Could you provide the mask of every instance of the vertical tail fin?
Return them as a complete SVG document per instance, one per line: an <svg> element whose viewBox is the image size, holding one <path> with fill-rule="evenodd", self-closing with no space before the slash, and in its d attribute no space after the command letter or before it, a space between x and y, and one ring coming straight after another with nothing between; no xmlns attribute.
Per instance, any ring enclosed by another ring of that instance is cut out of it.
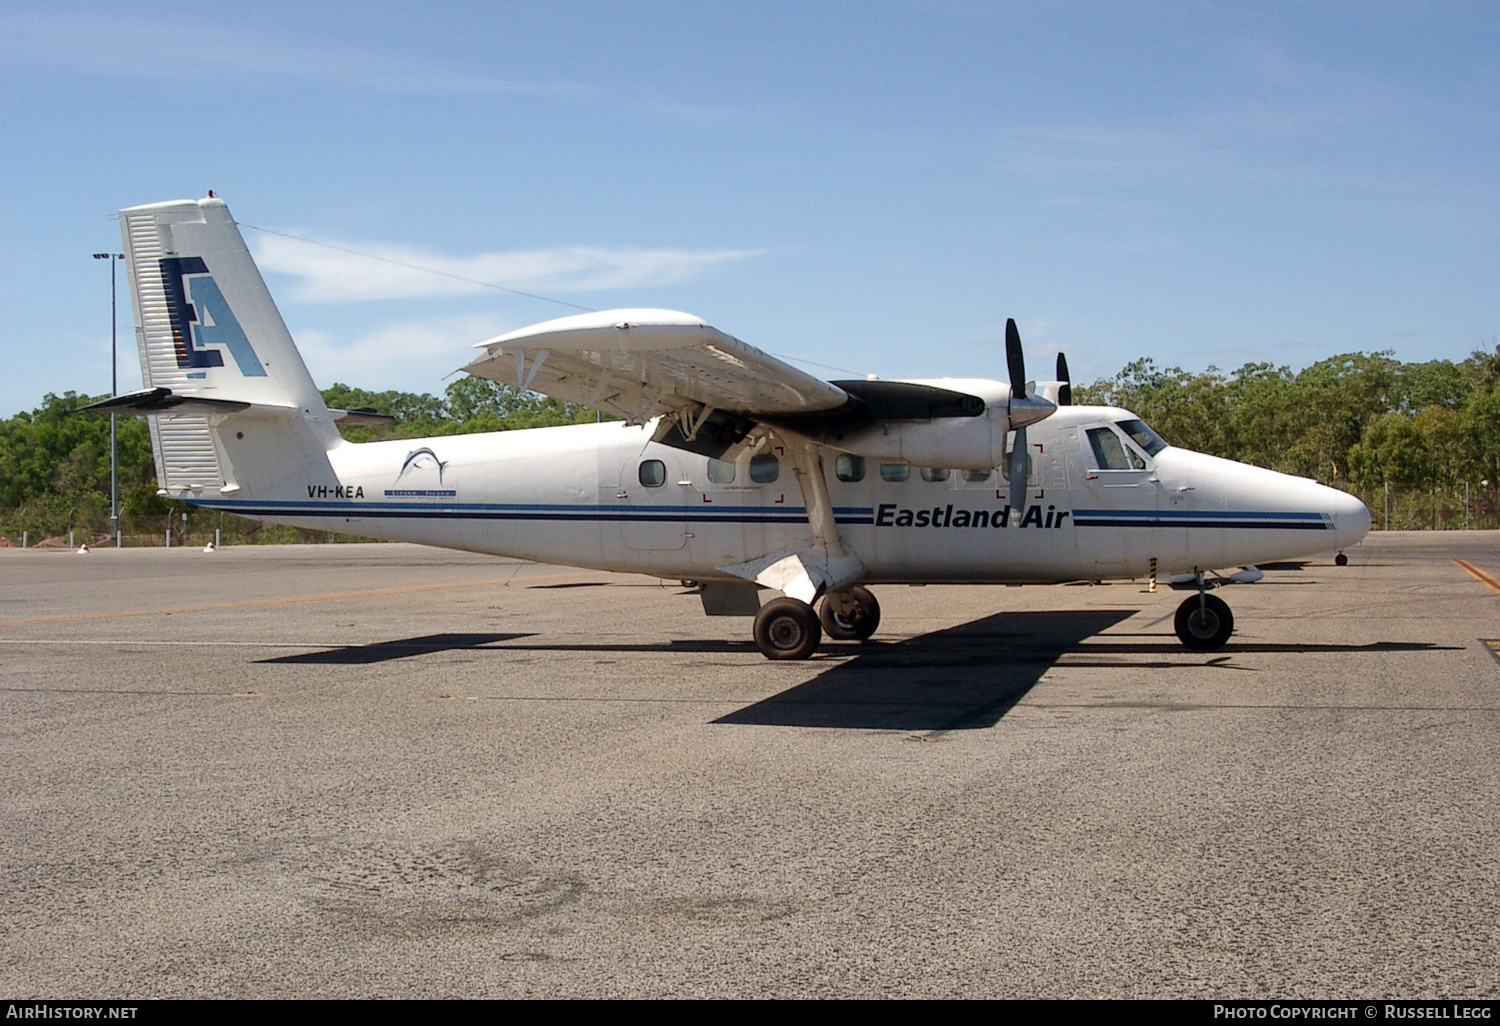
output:
<svg viewBox="0 0 1500 1026"><path fill-rule="evenodd" d="M256 423L254 445L244 445L246 431L218 430L225 418L190 414L157 414L150 417L159 487L170 494L196 498L216 491L228 496L246 489L243 497L277 491L291 472L300 477L327 467L326 452L341 439L224 201L211 197L129 208L119 213L130 279L143 380L147 388L165 388L178 397L249 404L249 410L228 419Z"/></svg>

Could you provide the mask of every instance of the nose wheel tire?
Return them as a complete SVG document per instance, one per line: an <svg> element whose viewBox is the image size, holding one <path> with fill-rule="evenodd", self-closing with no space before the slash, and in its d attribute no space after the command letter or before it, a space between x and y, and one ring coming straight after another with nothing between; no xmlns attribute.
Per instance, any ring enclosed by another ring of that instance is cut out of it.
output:
<svg viewBox="0 0 1500 1026"><path fill-rule="evenodd" d="M1226 603L1214 595L1206 594L1189 597L1177 609L1174 620L1175 631L1183 645L1191 650L1204 651L1220 648L1226 643L1233 631L1233 615Z"/></svg>
<svg viewBox="0 0 1500 1026"><path fill-rule="evenodd" d="M824 599L820 609L819 617L824 633L831 639L844 641L851 640L864 641L873 635L878 627L880 619L880 607L874 595L867 589L861 586L855 586L838 596L831 594ZM846 598L848 602L839 602L839 598ZM840 605L848 607L841 612Z"/></svg>
<svg viewBox="0 0 1500 1026"><path fill-rule="evenodd" d="M821 642L822 632L818 614L806 603L790 598L779 598L765 604L755 617L753 632L755 643L764 656L774 660L806 659L810 657Z"/></svg>

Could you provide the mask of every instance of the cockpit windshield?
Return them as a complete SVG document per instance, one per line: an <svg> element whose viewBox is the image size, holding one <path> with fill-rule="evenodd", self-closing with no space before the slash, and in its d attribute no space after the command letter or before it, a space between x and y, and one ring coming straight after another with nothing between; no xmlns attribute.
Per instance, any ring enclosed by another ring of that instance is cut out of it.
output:
<svg viewBox="0 0 1500 1026"><path fill-rule="evenodd" d="M1154 456L1167 447L1168 443L1140 419L1131 419L1118 422L1118 426L1138 445L1149 455Z"/></svg>

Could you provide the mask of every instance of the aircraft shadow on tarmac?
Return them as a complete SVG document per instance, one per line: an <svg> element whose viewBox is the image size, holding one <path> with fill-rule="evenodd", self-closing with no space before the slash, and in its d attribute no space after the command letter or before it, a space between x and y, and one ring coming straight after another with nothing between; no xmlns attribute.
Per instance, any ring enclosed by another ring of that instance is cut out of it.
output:
<svg viewBox="0 0 1500 1026"><path fill-rule="evenodd" d="M324 664L347 665L370 664L411 657L436 652L473 649L531 636L523 633L445 633L413 638L379 642L278 657L255 661L262 664Z"/></svg>
<svg viewBox="0 0 1500 1026"><path fill-rule="evenodd" d="M1453 648L1425 643L1328 644L1231 642L1216 653L1187 653L1169 634L1113 634L1096 645L1085 642L1139 612L1133 609L1003 612L946 629L896 642L824 643L818 658L802 666L833 665L805 682L713 721L721 724L936 731L994 727L1041 679L1048 669L1066 657L1067 665L1187 669L1228 663L1235 654L1380 653L1400 651L1441 651ZM549 643L530 633L444 633L275 657L258 663L355 665L372 664L439 652L580 651L759 656L750 642L711 641Z"/></svg>
<svg viewBox="0 0 1500 1026"><path fill-rule="evenodd" d="M1055 612L1003 612L951 628L897 642L842 646L825 643L824 653L852 652L857 654L809 681L713 721L723 724L905 730L954 730L992 727L1019 702L1063 654L1077 649L1081 642L1132 616L1136 609Z"/></svg>
<svg viewBox="0 0 1500 1026"><path fill-rule="evenodd" d="M1206 663L1224 668L1237 653L1277 653L1439 651L1446 647L1423 643L1327 644L1235 644L1211 653L1188 653L1170 636L1156 642L1117 642L1118 634L1095 646L1084 642L1134 614L1136 609L1051 612L1007 612L901 642L845 647L858 655L802 684L713 721L717 723L920 731L977 730L994 726L1065 656L1069 666L1126 666L1177 669L1201 668ZM839 646L825 643L824 653L837 654Z"/></svg>

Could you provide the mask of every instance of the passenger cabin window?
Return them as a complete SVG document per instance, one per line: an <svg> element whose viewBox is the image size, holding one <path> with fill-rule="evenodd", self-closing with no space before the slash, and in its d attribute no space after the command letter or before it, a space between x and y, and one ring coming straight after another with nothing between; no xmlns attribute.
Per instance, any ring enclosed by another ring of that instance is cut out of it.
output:
<svg viewBox="0 0 1500 1026"><path fill-rule="evenodd" d="M880 474L883 481L893 483L904 482L909 478L910 466L904 463L881 463L880 468Z"/></svg>
<svg viewBox="0 0 1500 1026"><path fill-rule="evenodd" d="M664 463L660 460L652 459L643 461L639 467L638 477L641 484L646 487L653 488L662 486L666 479L666 469Z"/></svg>
<svg viewBox="0 0 1500 1026"><path fill-rule="evenodd" d="M731 484L735 480L736 470L735 463L711 458L708 461L708 478L711 483L723 485Z"/></svg>
<svg viewBox="0 0 1500 1026"><path fill-rule="evenodd" d="M764 454L752 457L750 464L750 475L752 482L759 484L772 483L779 478L779 460L775 455Z"/></svg>
<svg viewBox="0 0 1500 1026"><path fill-rule="evenodd" d="M865 476L865 458L845 453L837 456L835 463L835 473L838 480L845 482L858 482L863 480Z"/></svg>
<svg viewBox="0 0 1500 1026"><path fill-rule="evenodd" d="M920 475L924 481L931 482L940 482L947 481L950 476L950 470L942 468L929 468L925 467L920 469Z"/></svg>
<svg viewBox="0 0 1500 1026"><path fill-rule="evenodd" d="M1100 428L1088 429L1087 433L1099 470L1137 470L1146 468L1145 461L1136 453L1128 448L1120 437L1110 428Z"/></svg>
<svg viewBox="0 0 1500 1026"><path fill-rule="evenodd" d="M982 471L963 471L963 480L967 482L985 482L989 480L991 475L991 471L986 470Z"/></svg>

